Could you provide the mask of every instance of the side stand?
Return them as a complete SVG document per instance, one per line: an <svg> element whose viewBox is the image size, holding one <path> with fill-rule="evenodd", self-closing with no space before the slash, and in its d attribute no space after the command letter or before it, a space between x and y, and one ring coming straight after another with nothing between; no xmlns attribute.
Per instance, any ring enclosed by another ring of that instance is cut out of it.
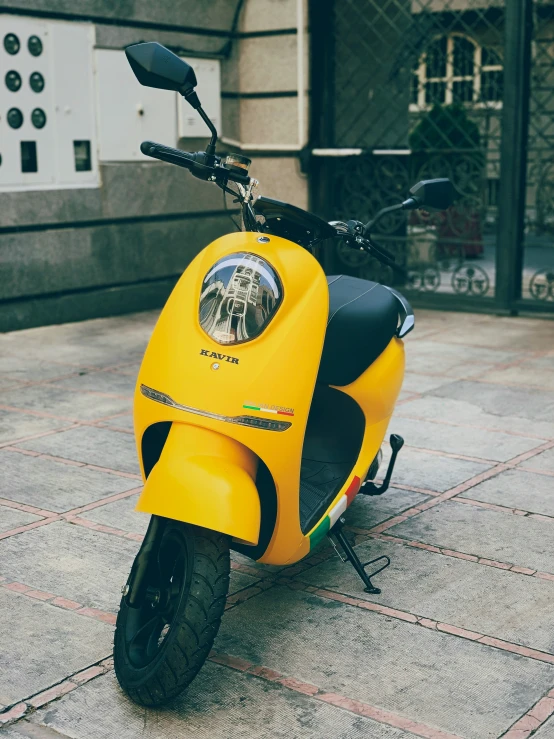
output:
<svg viewBox="0 0 554 739"><path fill-rule="evenodd" d="M336 550L343 562L350 561L366 587L364 588L365 592L372 594L380 594L382 590L372 585L371 578L390 566L390 558L384 555L362 564L343 531L344 519L340 518L328 534ZM384 562L384 564L369 575L365 569L368 565L375 564L379 562ZM344 552L346 559L341 556L331 537L334 537Z"/></svg>

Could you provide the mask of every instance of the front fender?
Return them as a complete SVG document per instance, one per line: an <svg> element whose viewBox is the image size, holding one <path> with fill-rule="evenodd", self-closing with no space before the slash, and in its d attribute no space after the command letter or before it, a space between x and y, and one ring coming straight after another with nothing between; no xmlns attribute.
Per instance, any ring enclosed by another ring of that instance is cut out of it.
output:
<svg viewBox="0 0 554 739"><path fill-rule="evenodd" d="M258 543L261 515L260 500L254 480L256 472L256 460L252 452L234 440L206 429L177 423L173 423L159 460L154 466L148 477L143 491L137 504L136 510L181 521L223 533L251 544Z"/></svg>

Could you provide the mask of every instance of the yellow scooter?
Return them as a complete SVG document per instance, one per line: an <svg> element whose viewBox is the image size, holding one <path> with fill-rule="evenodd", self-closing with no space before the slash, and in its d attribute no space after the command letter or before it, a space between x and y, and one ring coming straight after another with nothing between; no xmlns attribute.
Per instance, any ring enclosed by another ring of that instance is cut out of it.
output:
<svg viewBox="0 0 554 739"><path fill-rule="evenodd" d="M142 143L142 153L188 169L194 177L213 182L241 203L244 230L215 240L196 256L179 280L159 318L140 368L135 397L134 422L138 454L145 485L136 509L151 514L149 528L125 585L115 632L115 671L121 685L134 702L153 707L174 698L191 682L209 654L223 614L229 581L231 548L265 564L289 565L307 556L326 535L332 535L359 574L368 593L379 593L365 567L376 565L380 571L390 564L386 556L362 565L342 530L343 514L358 492L376 496L386 491L403 439L391 435L392 458L382 485L374 483L380 460L380 448L403 381L404 361L403 337L415 326L410 304L396 290L349 276L326 276L311 251L323 239L338 238L354 249L363 249L390 266L395 257L370 239L369 231L376 219L365 225L356 221L329 223L292 205L253 194L258 183L248 175L249 160L241 155L215 156L217 133L195 94L195 72L186 62L155 42L128 46L126 55L140 84L180 92L211 128L212 138L205 152L192 154L151 142ZM453 187L447 179L419 182L404 202L380 212L377 218L394 209L445 209L453 200Z"/></svg>

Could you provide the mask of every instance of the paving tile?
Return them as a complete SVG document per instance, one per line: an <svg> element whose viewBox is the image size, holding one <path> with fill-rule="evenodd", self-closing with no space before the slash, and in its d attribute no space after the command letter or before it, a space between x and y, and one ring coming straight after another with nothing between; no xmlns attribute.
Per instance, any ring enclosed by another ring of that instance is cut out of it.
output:
<svg viewBox="0 0 554 739"><path fill-rule="evenodd" d="M230 739L322 739L416 739L413 735L346 712L275 684L235 672L217 664L207 663L185 694L165 709L150 711L132 704L120 690L112 673L99 677L48 707L35 713L30 720L34 724L45 725L64 735L68 734L75 739L112 739L116 735L121 739L135 739L139 736L149 739Z"/></svg>
<svg viewBox="0 0 554 739"><path fill-rule="evenodd" d="M302 573L298 579L315 586L333 590L421 616L544 651L554 653L554 617L552 611L554 596L554 582L521 575L389 542L372 540L355 547L360 559L366 561L382 555L389 555L392 565L375 578L375 584L382 589L381 595L365 594L360 578L351 566L333 558Z"/></svg>
<svg viewBox="0 0 554 739"><path fill-rule="evenodd" d="M0 589L0 611L2 615L2 627L0 631L0 653L2 657L2 670L0 680L0 703L10 705L62 681L67 675L78 671L108 656L112 648L113 630L111 626L9 591Z"/></svg>
<svg viewBox="0 0 554 739"><path fill-rule="evenodd" d="M515 346L520 351L543 351L554 344L554 323L550 321L539 321L535 319L498 317L491 321L480 321L477 327L472 316L467 315L467 320L465 324L457 324L454 330L450 330L437 335L437 339L445 343L465 345L482 348L486 351L496 349L511 352Z"/></svg>
<svg viewBox="0 0 554 739"><path fill-rule="evenodd" d="M26 410L32 410L48 413L55 416L73 419L90 421L130 410L132 406L132 400L128 398L111 397L90 393L82 393L53 385L47 384L24 387L11 390L3 399L4 404Z"/></svg>
<svg viewBox="0 0 554 739"><path fill-rule="evenodd" d="M483 383L471 383L474 387L475 393L473 397L466 400L458 400L445 397L435 397L433 393L422 398L416 398L409 403L398 406L395 411L395 418L410 417L441 421L453 421L458 424L464 424L492 430L513 433L546 439L554 438L554 420L539 420L518 416L519 409L509 402L503 402L505 395L504 388L500 388L497 394L496 407L486 411L479 406L486 403L480 395L481 388L486 388L485 394L489 396L491 401L488 406L494 406L494 402L490 388ZM446 393L451 385L439 389ZM529 414L531 408L525 407L524 412ZM535 398L531 398L532 405Z"/></svg>
<svg viewBox="0 0 554 739"><path fill-rule="evenodd" d="M535 470L550 472L554 472L554 448L545 451L538 455L520 464L520 465Z"/></svg>
<svg viewBox="0 0 554 739"><path fill-rule="evenodd" d="M233 594L237 592L253 585L258 582L260 578L257 578L246 573L234 570L231 571L229 591L229 595ZM260 572L260 577L263 575Z"/></svg>
<svg viewBox="0 0 554 739"><path fill-rule="evenodd" d="M33 355L17 356L12 356L5 354L0 357L0 378L4 378L18 382L28 382L45 381L75 372L75 368L71 365L67 365L57 362L50 362L42 360Z"/></svg>
<svg viewBox="0 0 554 739"><path fill-rule="evenodd" d="M530 388L526 389L469 381L462 381L443 386L429 393L438 397L463 401L480 408L485 412L500 417L504 416L539 421L552 422L554 411L554 392L542 391Z"/></svg>
<svg viewBox="0 0 554 739"><path fill-rule="evenodd" d="M507 461L542 444L543 440L511 435L501 432L496 432L470 427L447 426L434 422L395 416L391 423L390 430L403 436L407 444L411 446L480 458L484 460L501 461Z"/></svg>
<svg viewBox="0 0 554 739"><path fill-rule="evenodd" d="M62 522L56 522L0 541L0 566L1 574L34 588L47 591L90 607L116 612L121 598L121 588L126 579L139 546L137 542Z"/></svg>
<svg viewBox="0 0 554 739"><path fill-rule="evenodd" d="M444 492L491 468L492 462L476 462L465 460L460 460L435 454L426 453L406 446L401 451L398 457L393 476L393 483L423 488L437 492ZM393 419L390 429L404 436L407 445L412 444L416 445L415 440L404 427L405 419ZM382 467L382 475L386 468L387 458L385 458Z"/></svg>
<svg viewBox="0 0 554 739"><path fill-rule="evenodd" d="M509 507L522 509L536 513L554 516L554 477L513 469L502 473L479 484L464 493L459 497L468 498Z"/></svg>
<svg viewBox="0 0 554 739"><path fill-rule="evenodd" d="M392 488L387 491L383 496L366 496L358 494L344 516L349 526L368 529L407 509L427 500L430 497L418 493Z"/></svg>
<svg viewBox="0 0 554 739"><path fill-rule="evenodd" d="M495 369L484 373L482 379L489 382L500 383L504 382L509 384L518 385L526 388L530 387L543 388L554 392L554 357L541 357L527 360L514 367L510 367L503 369Z"/></svg>
<svg viewBox="0 0 554 739"><path fill-rule="evenodd" d="M314 595L277 587L254 598L226 614L215 645L216 649L297 677L330 691L336 692L469 739L499 736L554 684L554 666L395 620L340 603L321 599ZM471 706L471 722L468 721L468 706Z"/></svg>
<svg viewBox="0 0 554 739"><path fill-rule="evenodd" d="M134 431L133 414L129 413L130 414L124 414L107 420L101 423L106 426L117 429L123 429L128 430L132 432Z"/></svg>
<svg viewBox="0 0 554 739"><path fill-rule="evenodd" d="M26 437L62 428L68 426L70 422L61 420L41 417L14 411L7 411L0 409L0 443L13 442Z"/></svg>
<svg viewBox="0 0 554 739"><path fill-rule="evenodd" d="M36 521L41 520L41 517L22 511L0 505L0 533L2 533Z"/></svg>
<svg viewBox="0 0 554 739"><path fill-rule="evenodd" d="M83 366L110 366L133 359L144 351L159 312L159 311L125 316L30 329L4 334L0 341L1 353L18 357L33 356L40 360L61 362Z"/></svg>
<svg viewBox="0 0 554 739"><path fill-rule="evenodd" d="M58 380L53 383L58 387L64 387L72 390L89 391L100 393L106 393L133 398L136 381L136 377L131 374L125 374L117 372L103 371L82 371L78 374L62 380Z"/></svg>
<svg viewBox="0 0 554 739"><path fill-rule="evenodd" d="M85 463L109 468L124 472L139 473L139 468L134 436L108 429L92 427L80 427L50 436L32 440L18 445L22 448Z"/></svg>
<svg viewBox="0 0 554 739"><path fill-rule="evenodd" d="M21 381L15 380L8 375L0 375L0 393L10 389L15 388L21 387L25 385L25 383Z"/></svg>
<svg viewBox="0 0 554 739"><path fill-rule="evenodd" d="M493 368L496 364L510 362L522 355L513 351L501 351L482 347L460 346L443 342L441 337L420 340L416 340L406 345L406 367L408 371L436 375L440 375L444 378L456 379L482 373Z"/></svg>
<svg viewBox="0 0 554 739"><path fill-rule="evenodd" d="M407 364L407 371L403 381L402 390L415 393L425 393L452 382L452 378L447 376L443 377L415 372L409 364Z"/></svg>
<svg viewBox="0 0 554 739"><path fill-rule="evenodd" d="M554 739L554 716L546 721L544 725L533 735L534 739Z"/></svg>
<svg viewBox="0 0 554 739"><path fill-rule="evenodd" d="M389 534L490 559L548 572L554 571L554 529L551 521L544 521L483 508L471 505L447 501L389 529Z"/></svg>
<svg viewBox="0 0 554 739"><path fill-rule="evenodd" d="M113 527L130 533L145 534L150 520L150 516L144 513L135 511L138 498L137 494L82 513L82 517L94 522L104 525Z"/></svg>
<svg viewBox="0 0 554 739"><path fill-rule="evenodd" d="M0 450L0 466L4 474L0 483L0 496L14 501L57 512L64 512L114 494L123 492L138 487L139 481L62 463L4 450Z"/></svg>

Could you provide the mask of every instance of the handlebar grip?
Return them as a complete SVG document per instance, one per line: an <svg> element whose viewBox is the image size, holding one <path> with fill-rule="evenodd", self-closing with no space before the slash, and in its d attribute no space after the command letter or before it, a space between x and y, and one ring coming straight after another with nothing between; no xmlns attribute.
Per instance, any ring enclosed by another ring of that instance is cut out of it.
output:
<svg viewBox="0 0 554 739"><path fill-rule="evenodd" d="M144 141L141 145L141 152L145 155L183 167L190 168L194 162L194 158L190 153L154 142L150 141Z"/></svg>

